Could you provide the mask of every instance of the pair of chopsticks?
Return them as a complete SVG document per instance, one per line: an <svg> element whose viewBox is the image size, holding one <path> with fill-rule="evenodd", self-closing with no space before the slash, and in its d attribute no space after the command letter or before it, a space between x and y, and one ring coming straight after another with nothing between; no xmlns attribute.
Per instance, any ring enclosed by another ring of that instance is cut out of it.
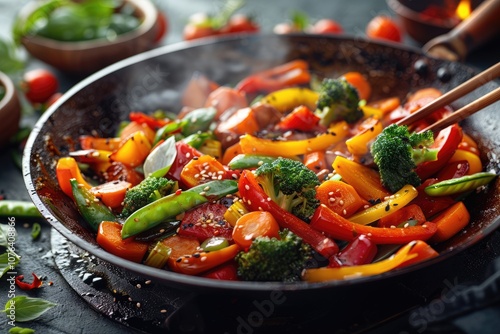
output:
<svg viewBox="0 0 500 334"><path fill-rule="evenodd" d="M462 97L479 87L487 83L500 77L500 62L499 62L465 82L439 97L435 100L397 122L398 125L409 125L429 115L440 108L445 106L457 99ZM500 100L500 86L494 90L454 112L448 116L432 124L422 131L431 130L436 132L464 119L476 112L497 101Z"/></svg>

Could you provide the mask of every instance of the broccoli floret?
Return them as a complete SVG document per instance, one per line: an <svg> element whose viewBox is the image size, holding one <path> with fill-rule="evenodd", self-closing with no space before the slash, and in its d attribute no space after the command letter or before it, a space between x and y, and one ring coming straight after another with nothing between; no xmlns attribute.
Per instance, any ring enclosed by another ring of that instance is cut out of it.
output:
<svg viewBox="0 0 500 334"><path fill-rule="evenodd" d="M265 237L257 237L253 242L247 252L241 252L236 256L237 268L237 274L241 279L251 281L274 281L291 282L300 280L301 273L311 255L311 249L309 245L303 242L301 238L286 229L280 232L280 239Z"/></svg>
<svg viewBox="0 0 500 334"><path fill-rule="evenodd" d="M132 213L146 205L158 199L171 193L176 187L176 182L162 177L149 176L140 183L127 191L124 199L124 203L121 215L124 219L132 214Z"/></svg>
<svg viewBox="0 0 500 334"><path fill-rule="evenodd" d="M258 181L267 195L282 208L292 213L303 220L308 221L320 203L316 196L316 188L320 183L316 174L299 161L285 158L279 158L271 162L263 163L255 172Z"/></svg>
<svg viewBox="0 0 500 334"><path fill-rule="evenodd" d="M357 90L344 79L341 78L337 79L327 78L322 81L320 86L318 99L316 113L320 118L320 124L324 126L328 126L333 122L344 120L350 124L354 123L363 117L363 112L359 107L360 100Z"/></svg>
<svg viewBox="0 0 500 334"><path fill-rule="evenodd" d="M393 124L384 129L376 138L371 147L371 153L378 168L380 173L382 183L386 188L392 192L396 192L408 183L416 187L420 185L421 181L415 170L416 166L423 162L436 160L438 150L429 148L434 141L433 134L431 130L420 133L410 133L407 126L401 126Z"/></svg>

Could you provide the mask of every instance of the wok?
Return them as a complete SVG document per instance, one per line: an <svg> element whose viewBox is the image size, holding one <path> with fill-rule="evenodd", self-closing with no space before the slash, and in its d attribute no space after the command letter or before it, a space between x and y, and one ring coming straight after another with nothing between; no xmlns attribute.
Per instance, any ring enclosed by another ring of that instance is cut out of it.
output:
<svg viewBox="0 0 500 334"><path fill-rule="evenodd" d="M73 244L114 265L144 276L167 286L202 293L211 292L254 296L268 296L275 291L281 291L300 300L304 298L326 299L349 291L386 286L405 279L412 283L417 276L427 280L426 284L439 279L435 269L444 267L447 261L484 238L500 225L500 190L498 178L485 192L472 196L467 202L472 216L471 222L463 231L447 242L438 246L441 255L426 262L373 277L313 284L301 282L290 284L271 282L244 282L220 281L183 275L131 262L108 253L97 245L94 235L80 216L73 202L59 189L55 175L55 162L77 147L78 137L83 134L94 133L101 136L112 136L121 121L127 119L129 111L151 112L160 108L175 111L180 109L180 94L193 73L200 72L220 84L233 85L248 74L298 58L307 60L313 72L321 76L337 76L348 71L359 71L368 75L374 89L373 99L395 94L403 99L407 93L421 87L436 87L446 91L472 77L476 71L461 64L429 58L417 50L380 42L372 42L358 38L308 35L257 35L253 36L201 41L194 44L175 44L150 51L119 62L87 78L72 88L40 118L30 136L24 154L23 168L24 180L33 201L50 224ZM482 160L486 167L498 171L500 151L500 115L492 106L463 121L463 128L478 142ZM498 85L492 82L451 105L457 109Z"/></svg>

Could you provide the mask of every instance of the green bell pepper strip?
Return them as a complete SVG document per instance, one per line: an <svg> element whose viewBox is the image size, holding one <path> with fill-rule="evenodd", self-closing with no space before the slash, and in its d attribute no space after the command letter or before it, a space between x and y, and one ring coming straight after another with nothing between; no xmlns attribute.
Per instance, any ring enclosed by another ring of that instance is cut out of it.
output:
<svg viewBox="0 0 500 334"><path fill-rule="evenodd" d="M479 187L487 184L494 179L497 175L491 172L482 172L460 177L442 181L431 185L424 188L425 194L432 196L443 196L459 194L464 193L468 191L473 190Z"/></svg>
<svg viewBox="0 0 500 334"><path fill-rule="evenodd" d="M74 199L80 213L94 231L97 231L100 223L103 221L117 221L116 217L109 208L105 205L84 187L80 186L76 179L72 178L70 181L72 191Z"/></svg>
<svg viewBox="0 0 500 334"><path fill-rule="evenodd" d="M237 181L231 180L217 180L208 182L184 191L175 193L161 198L141 208L128 217L124 223L122 229L122 238L125 239L152 228L166 220L174 218L178 215L201 204L216 200L238 191Z"/></svg>
<svg viewBox="0 0 500 334"><path fill-rule="evenodd" d="M32 202L16 200L0 200L0 217L14 216L21 218L43 218L40 212Z"/></svg>

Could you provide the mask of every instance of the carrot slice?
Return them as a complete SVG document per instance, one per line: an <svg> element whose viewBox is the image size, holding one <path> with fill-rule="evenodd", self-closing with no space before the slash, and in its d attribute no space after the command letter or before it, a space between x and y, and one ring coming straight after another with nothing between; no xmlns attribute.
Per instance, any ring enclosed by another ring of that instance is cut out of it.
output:
<svg viewBox="0 0 500 334"><path fill-rule="evenodd" d="M234 242L240 246L243 250L249 248L255 238L265 236L270 238L274 237L279 239L279 225L271 213L264 211L252 211L240 217L235 224L232 235Z"/></svg>
<svg viewBox="0 0 500 334"><path fill-rule="evenodd" d="M385 98L380 100L374 101L369 103L368 106L375 108L380 110L384 115L394 110L400 106L401 104L401 100L397 97L388 97L390 98Z"/></svg>
<svg viewBox="0 0 500 334"><path fill-rule="evenodd" d="M367 100L370 98L372 89L370 84L366 78L365 76L358 72L348 72L341 76L352 85L357 91L360 99L363 100Z"/></svg>
<svg viewBox="0 0 500 334"><path fill-rule="evenodd" d="M194 238L180 236L176 235L170 237L163 240L162 243L167 246L171 248L171 252L169 257L167 261L167 265L172 269L175 265L175 261L179 258L183 256L192 254L199 248L200 244L198 240Z"/></svg>
<svg viewBox="0 0 500 334"><path fill-rule="evenodd" d="M323 204L324 204L338 214L346 217L350 216L362 207L369 204L369 202L360 197L353 186L341 181L331 180L327 180L318 187L316 191L316 198Z"/></svg>
<svg viewBox="0 0 500 334"><path fill-rule="evenodd" d="M259 126L255 114L254 109L247 107L238 110L234 113L227 119L219 124L216 131L223 133L228 132L234 133L240 135L247 133L253 134L259 130Z"/></svg>
<svg viewBox="0 0 500 334"><path fill-rule="evenodd" d="M118 208L121 206L127 190L133 185L127 181L117 180L113 181L107 182L91 188L90 192L94 194L96 198L98 198L107 206L111 208Z"/></svg>
<svg viewBox="0 0 500 334"><path fill-rule="evenodd" d="M450 238L457 233L462 229L468 224L470 219L470 215L466 207L463 202L458 202L453 205L444 211L431 221L437 224L437 231L431 239L431 241L436 243L444 241Z"/></svg>
<svg viewBox="0 0 500 334"><path fill-rule="evenodd" d="M135 241L133 237L132 238L122 239L121 234L122 224L110 221L103 221L99 226L97 237L97 243L104 249L110 253L134 262L141 262L148 249L148 243L146 243Z"/></svg>

